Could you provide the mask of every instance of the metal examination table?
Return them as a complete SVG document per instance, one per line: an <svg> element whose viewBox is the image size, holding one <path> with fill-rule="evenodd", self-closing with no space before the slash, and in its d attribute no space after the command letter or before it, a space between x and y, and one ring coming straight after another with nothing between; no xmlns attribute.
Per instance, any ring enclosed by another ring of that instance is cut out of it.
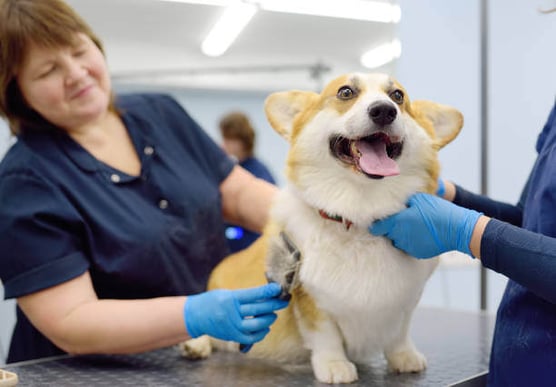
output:
<svg viewBox="0 0 556 387"><path fill-rule="evenodd" d="M215 353L206 361L189 361L182 358L174 347L136 355L109 355L65 356L4 365L0 367L19 374L19 386L167 386L206 386L211 387L232 386L236 387L269 386L325 386L314 379L310 365L288 366L283 367L263 361L250 359L239 353ZM455 386L476 387L485 385L494 321L494 317L482 312L467 312L428 308L418 308L415 313L412 328L412 336L417 346L427 357L429 367L421 374L392 374L387 372L385 359L378 359L368 366L358 365L359 381L348 386Z"/></svg>

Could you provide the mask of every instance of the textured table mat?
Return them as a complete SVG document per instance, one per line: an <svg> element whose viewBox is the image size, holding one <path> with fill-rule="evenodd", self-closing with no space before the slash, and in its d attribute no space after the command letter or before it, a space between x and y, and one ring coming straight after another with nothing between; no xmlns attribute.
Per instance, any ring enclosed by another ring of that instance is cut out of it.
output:
<svg viewBox="0 0 556 387"><path fill-rule="evenodd" d="M181 358L176 349L168 348L137 355L103 355L69 356L26 362L9 364L1 367L19 375L19 386L215 386L250 386L327 386L315 381L310 365L287 366L283 367L267 362L250 359L239 353L216 353L206 361L189 361ZM482 313L458 312L440 309L419 308L415 313L412 328L412 336L419 350L427 356L428 368L420 374L393 374L387 372L385 360L380 358L368 365L358 365L359 381L349 386L448 386L487 370L494 321L494 317Z"/></svg>

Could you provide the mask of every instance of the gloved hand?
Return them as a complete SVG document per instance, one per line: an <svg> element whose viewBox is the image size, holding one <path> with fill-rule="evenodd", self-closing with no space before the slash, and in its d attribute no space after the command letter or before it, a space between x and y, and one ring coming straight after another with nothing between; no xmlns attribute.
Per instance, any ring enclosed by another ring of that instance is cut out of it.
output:
<svg viewBox="0 0 556 387"><path fill-rule="evenodd" d="M274 282L260 287L246 289L230 290L219 289L187 297L184 308L184 315L186 328L190 336L195 338L204 334L223 340L236 342L244 344L252 344L262 340L269 331L270 325L275 321L277 317L274 311L285 308L289 302L277 298L281 292L281 287Z"/></svg>
<svg viewBox="0 0 556 387"><path fill-rule="evenodd" d="M482 214L473 210L466 209L433 195L418 193L409 198L408 208L383 220L376 221L369 227L369 231L376 236L385 236L393 241L394 246L417 258L430 258L445 252L455 250L471 255L469 246L474 227L477 221Z"/></svg>

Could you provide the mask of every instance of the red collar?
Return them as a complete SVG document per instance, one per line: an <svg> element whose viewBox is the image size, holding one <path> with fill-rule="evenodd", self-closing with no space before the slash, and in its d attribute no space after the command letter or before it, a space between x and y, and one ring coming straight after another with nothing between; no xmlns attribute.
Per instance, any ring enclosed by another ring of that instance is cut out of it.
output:
<svg viewBox="0 0 556 387"><path fill-rule="evenodd" d="M319 214L322 218L330 220L344 224L346 230L349 230L353 223L353 222L338 215L331 215L319 208L318 212Z"/></svg>

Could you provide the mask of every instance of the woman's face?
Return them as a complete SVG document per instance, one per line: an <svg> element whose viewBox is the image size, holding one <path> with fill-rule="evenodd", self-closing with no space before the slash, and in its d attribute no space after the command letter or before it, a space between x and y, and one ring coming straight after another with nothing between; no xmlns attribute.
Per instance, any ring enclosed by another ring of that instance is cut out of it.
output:
<svg viewBox="0 0 556 387"><path fill-rule="evenodd" d="M17 76L18 84L25 99L29 105L51 123L68 131L77 130L91 124L105 115L108 110L111 93L111 85L105 58L100 50L89 37L83 34L78 34L75 45L69 47L47 48L30 44L25 60Z"/></svg>

